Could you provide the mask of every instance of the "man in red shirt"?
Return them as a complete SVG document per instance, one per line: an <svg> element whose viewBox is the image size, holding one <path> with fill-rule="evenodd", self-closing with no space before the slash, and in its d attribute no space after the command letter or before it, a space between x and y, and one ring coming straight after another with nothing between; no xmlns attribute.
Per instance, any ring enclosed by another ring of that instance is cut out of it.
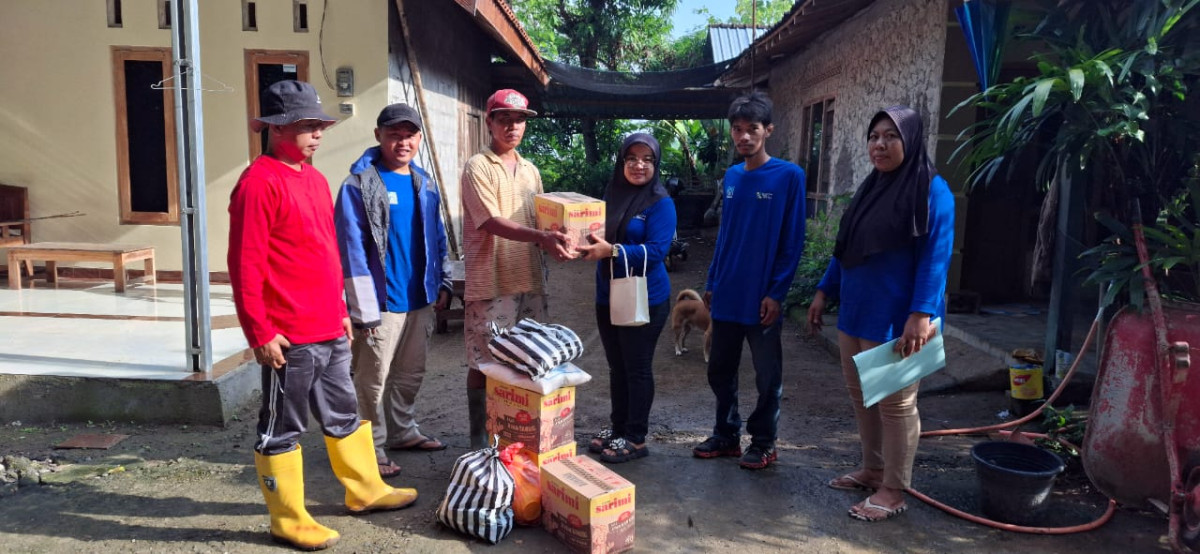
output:
<svg viewBox="0 0 1200 554"><path fill-rule="evenodd" d="M270 533L274 539L308 551L335 544L340 534L315 522L305 509L301 450L297 439L306 428L310 411L321 427L334 473L346 489L345 504L352 513L407 507L418 498L415 489L395 489L384 484L375 465L371 423L359 420L355 392L350 376L350 324L343 298L342 276L333 219L333 202L325 176L305 162L317 151L323 130L337 121L323 112L315 89L308 83L288 80L272 84L261 95L262 116L251 121L253 131L268 133L268 154L257 157L242 174L231 196L228 266L239 323L262 368L262 397L255 450L258 479L271 516Z"/></svg>

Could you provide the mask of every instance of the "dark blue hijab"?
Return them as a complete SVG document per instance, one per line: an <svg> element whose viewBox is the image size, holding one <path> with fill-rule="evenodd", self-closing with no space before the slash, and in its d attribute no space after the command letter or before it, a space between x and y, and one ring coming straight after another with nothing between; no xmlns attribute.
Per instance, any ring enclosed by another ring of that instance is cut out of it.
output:
<svg viewBox="0 0 1200 554"><path fill-rule="evenodd" d="M869 256L888 250L911 247L918 238L928 234L930 183L937 173L927 153L923 123L919 114L908 106L893 106L875 114L868 128L867 135L882 118L890 118L900 133L904 151L904 160L897 169L886 173L873 169L859 187L842 217L833 253L843 267L851 268L862 264Z"/></svg>

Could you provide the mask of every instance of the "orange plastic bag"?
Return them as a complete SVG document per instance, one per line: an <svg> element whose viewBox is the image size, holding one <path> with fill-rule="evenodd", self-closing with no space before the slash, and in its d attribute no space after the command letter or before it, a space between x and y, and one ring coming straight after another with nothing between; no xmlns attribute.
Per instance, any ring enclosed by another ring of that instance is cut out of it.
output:
<svg viewBox="0 0 1200 554"><path fill-rule="evenodd" d="M520 525L532 526L540 524L541 512L540 471L536 464L530 456L522 450L525 444L518 442L509 445L500 453L499 457L514 479L513 509L515 522Z"/></svg>

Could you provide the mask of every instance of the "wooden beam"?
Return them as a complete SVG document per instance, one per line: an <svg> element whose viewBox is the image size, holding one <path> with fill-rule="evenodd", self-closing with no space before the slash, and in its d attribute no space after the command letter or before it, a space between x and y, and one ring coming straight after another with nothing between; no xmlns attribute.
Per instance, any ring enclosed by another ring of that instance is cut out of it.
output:
<svg viewBox="0 0 1200 554"><path fill-rule="evenodd" d="M549 82L550 76L545 69L542 57L535 46L518 21L508 5L504 0L477 0L476 5L476 15L498 39L500 43L526 67L544 88Z"/></svg>
<svg viewBox="0 0 1200 554"><path fill-rule="evenodd" d="M409 68L413 78L413 83L424 125L424 134L428 137L425 143L429 148L433 164L434 175L441 190L441 211L448 241L448 247L455 259L461 259L453 221L448 203L448 196L445 192L447 183L442 174L441 166L436 147L436 140L428 124L434 119L427 106L424 93L424 88L416 56L411 39L411 35L404 7L405 0L396 0L396 4Z"/></svg>

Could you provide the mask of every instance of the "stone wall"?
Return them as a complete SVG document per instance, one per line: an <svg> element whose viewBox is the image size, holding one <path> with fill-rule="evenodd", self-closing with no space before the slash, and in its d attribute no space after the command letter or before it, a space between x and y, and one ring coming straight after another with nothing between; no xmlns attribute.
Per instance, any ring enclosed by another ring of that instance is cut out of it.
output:
<svg viewBox="0 0 1200 554"><path fill-rule="evenodd" d="M898 104L907 104L922 114L926 123L927 143L931 157L936 155L946 29L947 0L880 0L821 36L806 49L796 53L771 70L769 91L775 105L774 120L776 130L768 144L768 152L799 163L803 106L833 97L835 110L828 166L832 168L831 192L838 193L853 191L870 170L865 137L871 116L882 107Z"/></svg>

